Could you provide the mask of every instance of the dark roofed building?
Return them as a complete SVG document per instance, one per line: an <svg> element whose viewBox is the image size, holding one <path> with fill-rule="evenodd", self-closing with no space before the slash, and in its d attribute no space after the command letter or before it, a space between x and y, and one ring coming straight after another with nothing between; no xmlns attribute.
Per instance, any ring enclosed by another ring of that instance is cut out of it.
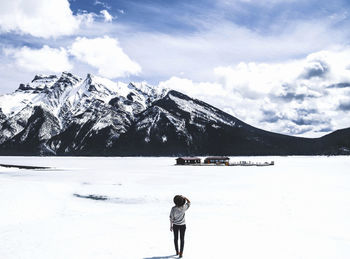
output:
<svg viewBox="0 0 350 259"><path fill-rule="evenodd" d="M201 159L197 157L180 157L176 159L176 164L178 165L195 164L199 164L201 163Z"/></svg>
<svg viewBox="0 0 350 259"><path fill-rule="evenodd" d="M207 164L227 164L228 166L229 160L231 158L224 156L211 156L213 157L209 157L205 158L204 163Z"/></svg>

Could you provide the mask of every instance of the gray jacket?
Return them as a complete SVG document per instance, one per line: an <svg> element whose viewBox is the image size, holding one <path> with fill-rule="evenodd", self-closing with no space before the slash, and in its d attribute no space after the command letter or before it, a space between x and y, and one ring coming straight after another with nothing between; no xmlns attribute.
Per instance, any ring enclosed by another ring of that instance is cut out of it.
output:
<svg viewBox="0 0 350 259"><path fill-rule="evenodd" d="M172 207L170 214L170 219L173 224L178 225L185 225L185 214L186 210L190 207L190 203L187 202L187 203L182 206L178 207L176 206Z"/></svg>

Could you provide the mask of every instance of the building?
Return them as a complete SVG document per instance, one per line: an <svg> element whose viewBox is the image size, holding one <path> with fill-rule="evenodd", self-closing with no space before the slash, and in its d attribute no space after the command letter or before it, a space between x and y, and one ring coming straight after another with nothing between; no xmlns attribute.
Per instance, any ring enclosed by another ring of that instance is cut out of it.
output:
<svg viewBox="0 0 350 259"><path fill-rule="evenodd" d="M221 156L212 156L214 157L209 157L205 158L204 163L207 164L222 164L229 165L229 159L230 159L229 157Z"/></svg>
<svg viewBox="0 0 350 259"><path fill-rule="evenodd" d="M196 157L180 157L176 159L176 164L179 165L198 164L202 163L201 162L201 159Z"/></svg>

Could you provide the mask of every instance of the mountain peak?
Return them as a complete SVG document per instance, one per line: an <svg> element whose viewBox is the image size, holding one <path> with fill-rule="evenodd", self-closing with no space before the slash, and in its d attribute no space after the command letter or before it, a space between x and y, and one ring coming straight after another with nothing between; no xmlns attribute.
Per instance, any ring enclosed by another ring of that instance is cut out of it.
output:
<svg viewBox="0 0 350 259"><path fill-rule="evenodd" d="M18 90L21 91L34 91L38 92L51 87L58 79L59 78L55 75L49 75L37 74L30 83L25 84L23 83L20 84Z"/></svg>
<svg viewBox="0 0 350 259"><path fill-rule="evenodd" d="M51 81L57 79L57 76L53 74L54 75L47 75L41 74L37 74L31 82L33 83L34 82L38 82L38 81L42 82L46 82Z"/></svg>
<svg viewBox="0 0 350 259"><path fill-rule="evenodd" d="M90 73L89 72L86 76L85 80L92 81L92 80L94 77L94 75Z"/></svg>
<svg viewBox="0 0 350 259"><path fill-rule="evenodd" d="M83 79L69 72L62 72L62 73L60 77L57 82L62 82L67 83L74 84L82 80Z"/></svg>

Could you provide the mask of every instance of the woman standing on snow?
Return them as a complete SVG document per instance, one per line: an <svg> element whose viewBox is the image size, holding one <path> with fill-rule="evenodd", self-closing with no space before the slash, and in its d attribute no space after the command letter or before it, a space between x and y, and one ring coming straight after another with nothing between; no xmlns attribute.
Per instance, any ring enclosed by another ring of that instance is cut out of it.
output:
<svg viewBox="0 0 350 259"><path fill-rule="evenodd" d="M176 255L179 255L179 258L182 258L184 246L184 239L186 227L185 220L185 214L186 210L190 207L191 204L189 200L185 197L180 195L176 195L173 200L176 206L172 207L170 214L170 231L173 231L174 235L174 242L176 253ZM178 244L178 235L180 231L180 251L179 253Z"/></svg>

